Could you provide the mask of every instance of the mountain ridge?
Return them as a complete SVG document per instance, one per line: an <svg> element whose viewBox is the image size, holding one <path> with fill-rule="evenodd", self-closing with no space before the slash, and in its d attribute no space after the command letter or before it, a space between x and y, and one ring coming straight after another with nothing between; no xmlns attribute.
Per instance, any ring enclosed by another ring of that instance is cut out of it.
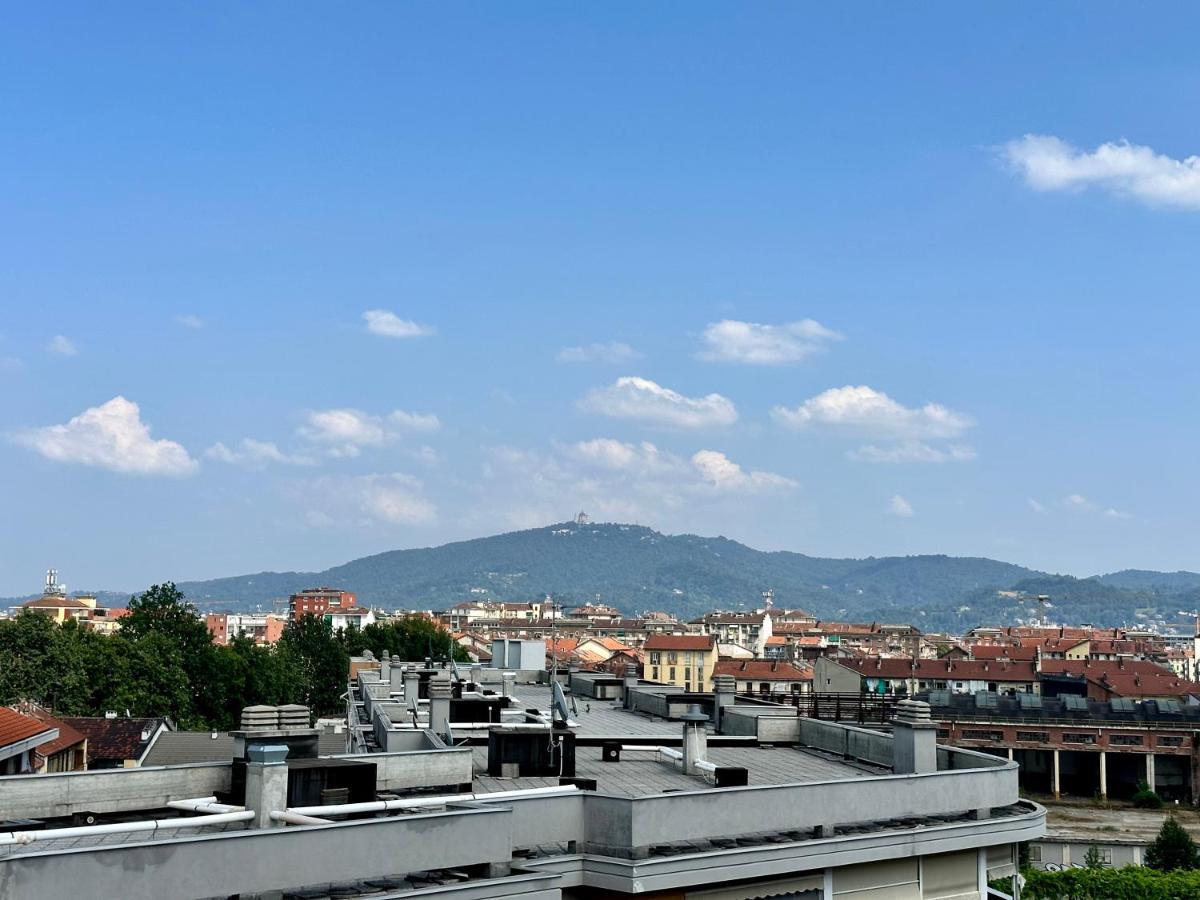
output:
<svg viewBox="0 0 1200 900"><path fill-rule="evenodd" d="M753 609L761 604L761 591L773 589L778 607L801 607L821 617L912 622L926 630L1026 619L1043 611L1034 604L998 594L1001 590L1050 595L1059 618L1103 625L1125 624L1140 612L1196 600L1200 574L1129 569L1085 579L1056 575L985 557L956 557L943 554L855 558L816 557L788 550L761 551L723 536L667 535L645 526L617 523L580 524L568 522L427 547L384 551L317 572L265 572L178 583L181 590L202 609L263 609L305 587L330 586L355 591L364 604L386 608L440 609L466 599L527 600L547 594L568 605L599 599L631 614L659 608L688 618L713 609Z"/></svg>

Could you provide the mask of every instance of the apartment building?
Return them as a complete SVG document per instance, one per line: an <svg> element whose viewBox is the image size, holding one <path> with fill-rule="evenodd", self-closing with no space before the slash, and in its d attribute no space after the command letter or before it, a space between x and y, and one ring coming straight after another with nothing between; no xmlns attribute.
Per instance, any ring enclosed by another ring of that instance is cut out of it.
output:
<svg viewBox="0 0 1200 900"><path fill-rule="evenodd" d="M681 687L689 691L703 691L709 689L717 659L716 639L710 635L663 635L649 636L644 646L646 676L649 680Z"/></svg>

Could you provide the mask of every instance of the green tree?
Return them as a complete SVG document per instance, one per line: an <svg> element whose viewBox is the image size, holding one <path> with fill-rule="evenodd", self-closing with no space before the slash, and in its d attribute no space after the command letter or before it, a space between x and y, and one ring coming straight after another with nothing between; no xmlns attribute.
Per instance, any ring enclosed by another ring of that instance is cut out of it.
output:
<svg viewBox="0 0 1200 900"><path fill-rule="evenodd" d="M1191 870L1200 868L1200 854L1195 843L1184 829L1172 816L1168 816L1155 839L1146 850L1146 866L1160 871Z"/></svg>
<svg viewBox="0 0 1200 900"><path fill-rule="evenodd" d="M1101 869L1106 867L1101 851L1097 846L1093 845L1088 848L1084 858L1084 867L1088 869Z"/></svg>
<svg viewBox="0 0 1200 900"><path fill-rule="evenodd" d="M312 615L306 615L287 624L279 642L278 650L285 665L293 666L298 674L303 701L318 715L340 712L343 708L341 696L347 689L349 665L349 655L342 644L335 636L329 623L322 618Z"/></svg>
<svg viewBox="0 0 1200 900"><path fill-rule="evenodd" d="M455 642L450 634L429 619L418 615L406 615L381 623L372 623L361 630L351 629L339 636L350 655L360 655L364 649L370 649L377 657L385 653L394 654L407 661L418 660L428 656L438 659L453 659L465 663L469 658L465 650Z"/></svg>

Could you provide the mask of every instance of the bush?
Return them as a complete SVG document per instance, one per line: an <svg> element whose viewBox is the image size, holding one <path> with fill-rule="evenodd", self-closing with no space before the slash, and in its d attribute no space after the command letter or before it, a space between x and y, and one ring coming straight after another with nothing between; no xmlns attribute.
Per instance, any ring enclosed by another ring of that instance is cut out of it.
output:
<svg viewBox="0 0 1200 900"><path fill-rule="evenodd" d="M1200 872L1192 871L1161 872L1141 867L1127 867L1119 869L1073 869L1057 872L1029 870L1023 873L1027 880L1021 895L1024 900L1177 900L1200 897Z"/></svg>
<svg viewBox="0 0 1200 900"><path fill-rule="evenodd" d="M1150 809L1157 810L1163 808L1163 802L1160 796L1153 791L1146 788L1142 788L1131 797L1134 806L1143 809Z"/></svg>

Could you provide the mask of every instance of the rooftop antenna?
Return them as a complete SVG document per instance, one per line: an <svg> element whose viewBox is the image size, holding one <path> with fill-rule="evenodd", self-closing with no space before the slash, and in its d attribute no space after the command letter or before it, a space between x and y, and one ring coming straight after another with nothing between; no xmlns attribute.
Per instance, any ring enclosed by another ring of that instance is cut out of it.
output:
<svg viewBox="0 0 1200 900"><path fill-rule="evenodd" d="M769 588L762 592L763 601L765 610L769 611L773 609L774 599L774 593L773 589Z"/></svg>
<svg viewBox="0 0 1200 900"><path fill-rule="evenodd" d="M53 597L62 597L66 596L66 586L58 582L58 569L51 568L47 570L44 592L44 596Z"/></svg>

